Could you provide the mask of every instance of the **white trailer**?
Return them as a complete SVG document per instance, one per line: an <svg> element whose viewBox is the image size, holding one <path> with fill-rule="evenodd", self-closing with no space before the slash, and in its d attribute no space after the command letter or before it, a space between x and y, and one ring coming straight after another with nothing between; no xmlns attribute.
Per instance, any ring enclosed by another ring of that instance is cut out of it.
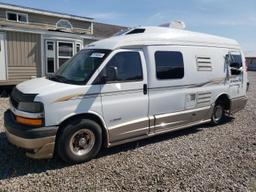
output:
<svg viewBox="0 0 256 192"><path fill-rule="evenodd" d="M10 142L18 146L28 149L28 155L33 158L51 158L55 151L65 161L75 163L89 160L95 156L103 145L109 147L196 125L211 122L216 125L223 122L225 116L237 112L245 107L247 99L246 92L248 84L244 55L239 45L235 40L204 34L175 29L160 27L139 27L125 32L116 36L90 44L62 66L52 77L29 80L17 85L10 98L10 109L5 114L5 121L6 133Z"/></svg>

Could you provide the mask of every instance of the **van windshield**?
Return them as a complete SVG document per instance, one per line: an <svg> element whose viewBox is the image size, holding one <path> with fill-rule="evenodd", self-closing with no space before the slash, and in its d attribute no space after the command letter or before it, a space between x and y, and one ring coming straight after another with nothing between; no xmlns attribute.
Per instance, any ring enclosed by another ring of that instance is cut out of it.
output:
<svg viewBox="0 0 256 192"><path fill-rule="evenodd" d="M82 50L65 63L64 63L54 75L49 78L51 80L65 83L82 85L86 83L108 55L111 51L112 50L100 49L86 49Z"/></svg>

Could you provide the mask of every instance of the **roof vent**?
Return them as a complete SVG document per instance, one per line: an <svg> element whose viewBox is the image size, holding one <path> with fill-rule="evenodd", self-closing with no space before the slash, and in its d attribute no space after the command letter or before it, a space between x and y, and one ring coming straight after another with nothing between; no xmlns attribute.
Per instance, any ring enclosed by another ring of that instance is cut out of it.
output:
<svg viewBox="0 0 256 192"><path fill-rule="evenodd" d="M135 34L144 33L146 29L144 28L126 28L128 29L123 29L112 36L117 36L126 35Z"/></svg>
<svg viewBox="0 0 256 192"><path fill-rule="evenodd" d="M172 21L169 23L162 24L159 26L163 27L167 27L177 29L185 29L186 27L186 25L183 21L177 20L173 21Z"/></svg>
<svg viewBox="0 0 256 192"><path fill-rule="evenodd" d="M138 29L134 29L130 31L127 33L125 34L128 35L133 34L144 33L145 32L145 28L136 28Z"/></svg>

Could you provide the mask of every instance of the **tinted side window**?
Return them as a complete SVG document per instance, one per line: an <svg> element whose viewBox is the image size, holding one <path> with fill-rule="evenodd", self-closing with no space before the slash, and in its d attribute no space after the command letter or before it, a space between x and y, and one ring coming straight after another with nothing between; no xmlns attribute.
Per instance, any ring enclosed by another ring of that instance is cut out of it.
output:
<svg viewBox="0 0 256 192"><path fill-rule="evenodd" d="M241 55L231 55L231 60L232 62L230 63L236 63L239 65L235 66L239 68L242 67L242 60Z"/></svg>
<svg viewBox="0 0 256 192"><path fill-rule="evenodd" d="M156 52L155 53L156 72L156 74L158 79L179 79L184 77L184 66L183 57L181 53L180 52L168 51L158 51Z"/></svg>
<svg viewBox="0 0 256 192"><path fill-rule="evenodd" d="M235 68L235 69L231 69L231 75L239 75L241 72L238 70L234 70L236 69L240 69L243 65L242 64L242 60L241 55L235 55L231 54L231 60L230 67Z"/></svg>
<svg viewBox="0 0 256 192"><path fill-rule="evenodd" d="M103 70L101 77L101 79L103 75L108 69L109 68L114 68L117 70L117 74L116 79L111 81L112 82L134 81L144 80L143 79L142 65L141 63L140 54L137 52L119 52L121 53L117 53L107 64ZM105 82L109 82L107 79Z"/></svg>

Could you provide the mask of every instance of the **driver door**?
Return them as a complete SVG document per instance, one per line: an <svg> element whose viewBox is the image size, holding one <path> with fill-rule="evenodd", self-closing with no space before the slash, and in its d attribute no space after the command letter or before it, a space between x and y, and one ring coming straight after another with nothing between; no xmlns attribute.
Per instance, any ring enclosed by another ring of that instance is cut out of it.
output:
<svg viewBox="0 0 256 192"><path fill-rule="evenodd" d="M148 105L147 82L147 75L144 55L142 50L132 49L121 49L113 52L111 58L104 67L100 73L99 77L101 86L102 109L105 122L109 131L109 137L110 143L145 135L149 133ZM114 75L108 72L117 73ZM112 76L110 78L106 76Z"/></svg>

